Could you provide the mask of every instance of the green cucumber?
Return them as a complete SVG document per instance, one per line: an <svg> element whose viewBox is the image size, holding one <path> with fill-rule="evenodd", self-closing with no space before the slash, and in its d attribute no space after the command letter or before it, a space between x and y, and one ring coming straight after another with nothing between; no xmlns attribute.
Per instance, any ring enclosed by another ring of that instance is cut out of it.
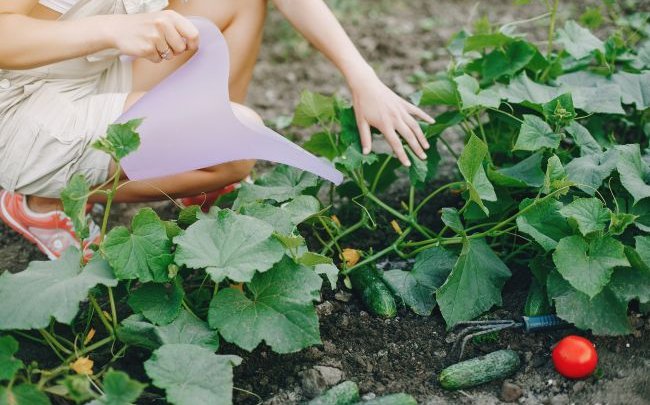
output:
<svg viewBox="0 0 650 405"><path fill-rule="evenodd" d="M307 403L310 405L348 405L355 404L360 400L359 391L357 384L351 381L346 381L331 388L321 396L314 399Z"/></svg>
<svg viewBox="0 0 650 405"><path fill-rule="evenodd" d="M528 296L524 308L524 314L527 316L538 316L552 313L552 309L548 299L545 286L541 284L535 279L533 279L530 286Z"/></svg>
<svg viewBox="0 0 650 405"><path fill-rule="evenodd" d="M438 379L440 384L444 389L453 390L472 387L496 380L505 378L515 373L521 364L518 354L512 350L499 350L480 357L475 358L455 364L446 368L439 374Z"/></svg>
<svg viewBox="0 0 650 405"><path fill-rule="evenodd" d="M395 317L397 312L396 302L391 292L381 276L375 268L370 266L362 266L349 274L353 289L359 293L363 302L370 312L375 315L387 318Z"/></svg>
<svg viewBox="0 0 650 405"><path fill-rule="evenodd" d="M359 405L363 404L364 405L417 405L415 398L408 394L404 393L398 393L380 397L370 400L364 402L360 402Z"/></svg>

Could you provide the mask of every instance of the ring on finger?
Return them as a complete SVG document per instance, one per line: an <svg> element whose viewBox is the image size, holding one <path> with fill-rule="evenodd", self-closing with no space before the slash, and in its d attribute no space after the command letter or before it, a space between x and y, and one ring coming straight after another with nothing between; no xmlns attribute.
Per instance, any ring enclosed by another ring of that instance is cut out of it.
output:
<svg viewBox="0 0 650 405"><path fill-rule="evenodd" d="M169 47L164 51L163 52L159 52L160 57L165 60L170 60L172 55L171 50Z"/></svg>

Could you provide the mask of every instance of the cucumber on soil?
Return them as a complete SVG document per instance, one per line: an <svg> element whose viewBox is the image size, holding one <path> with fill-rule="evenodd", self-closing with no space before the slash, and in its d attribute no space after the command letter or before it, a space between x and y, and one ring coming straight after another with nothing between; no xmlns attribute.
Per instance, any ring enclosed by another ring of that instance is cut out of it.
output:
<svg viewBox="0 0 650 405"><path fill-rule="evenodd" d="M397 310L395 299L389 289L376 269L370 266L364 266L355 270L349 274L353 289L359 293L363 302L371 313L382 317L389 318L396 316Z"/></svg>
<svg viewBox="0 0 650 405"><path fill-rule="evenodd" d="M512 350L499 350L486 355L468 360L449 366L440 373L438 377L439 382L442 387L449 390L453 390L472 387L496 380L505 378L515 373L521 364L518 354Z"/></svg>

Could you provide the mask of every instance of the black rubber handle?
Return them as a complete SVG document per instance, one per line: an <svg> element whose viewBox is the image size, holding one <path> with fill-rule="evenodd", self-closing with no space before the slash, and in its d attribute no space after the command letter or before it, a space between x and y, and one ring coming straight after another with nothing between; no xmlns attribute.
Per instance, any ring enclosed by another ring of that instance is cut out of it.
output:
<svg viewBox="0 0 650 405"><path fill-rule="evenodd" d="M540 316L533 316L529 317L525 316L523 317L524 329L527 332L531 332L546 331L550 330L566 328L570 326L569 323L561 319L555 315L542 315Z"/></svg>

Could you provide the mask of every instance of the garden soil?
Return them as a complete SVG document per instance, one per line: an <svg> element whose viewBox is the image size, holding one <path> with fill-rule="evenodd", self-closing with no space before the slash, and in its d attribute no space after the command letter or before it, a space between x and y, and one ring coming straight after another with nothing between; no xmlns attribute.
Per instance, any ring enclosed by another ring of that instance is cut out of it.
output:
<svg viewBox="0 0 650 405"><path fill-rule="evenodd" d="M522 368L509 379L462 391L444 392L436 382L437 374L457 358L451 351L453 339L436 309L432 317L420 317L402 308L396 318L388 320L376 318L365 311L358 299L341 288L334 291L324 286L322 303L318 306L323 344L295 354L277 355L264 346L249 354L226 344L225 352L241 355L245 361L235 370L236 404L255 404L261 401L245 391L256 393L265 403L274 405L299 403L339 380L348 379L358 383L365 399L396 392L409 392L422 404L499 404L506 400L527 404L650 404L650 318L633 313L629 316L635 331L632 335L614 338L592 337L600 356L598 376L579 381L568 381L554 371L550 357L553 345L564 335L580 332L569 330L527 335L519 331L502 332L498 337L470 345L467 354L473 356L504 348L516 349L522 359ZM493 22L507 22L529 18L544 13L538 5L514 6L512 1L386 0L334 0L346 27L364 55L370 60L381 78L400 94L407 96L418 88L410 76L443 70L449 60L443 49L452 34L485 15ZM276 11L271 10L262 53L248 102L275 126L282 122L276 118L290 115L303 89L348 96L345 83L327 61L295 36ZM43 260L44 256L6 227L0 224L0 271L21 271L32 260ZM515 272L504 291L504 306L489 314L489 318L510 319L521 315L528 281L524 272ZM563 1L560 19L578 15L590 1ZM119 206L113 216L114 223L127 223L140 206ZM436 221L438 208L454 203L453 197L445 196L425 213L431 222ZM544 26L534 22L523 27L542 43L544 36ZM120 365L136 378L141 376L141 358L130 364L125 361ZM166 218L176 211L172 203L158 203L153 206ZM463 147L455 133L449 132L444 136L457 147ZM453 176L453 165L446 164L441 176ZM146 397L140 403L164 403L161 398ZM384 263L385 269L409 266L405 263ZM26 356L42 357L42 351L33 347ZM133 355L145 359L148 354L136 351ZM391 190L396 195L403 195L404 190ZM378 243L384 235L373 235ZM298 140L302 133L291 134Z"/></svg>

